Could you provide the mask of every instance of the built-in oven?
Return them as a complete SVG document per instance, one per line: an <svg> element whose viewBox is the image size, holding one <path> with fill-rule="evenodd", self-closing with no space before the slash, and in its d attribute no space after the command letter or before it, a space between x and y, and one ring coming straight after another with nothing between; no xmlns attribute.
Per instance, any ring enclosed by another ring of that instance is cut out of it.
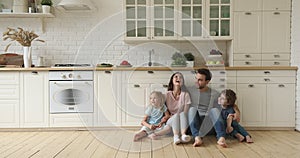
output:
<svg viewBox="0 0 300 158"><path fill-rule="evenodd" d="M50 93L49 91L50 99L50 113L89 113L93 112L94 103L93 76L93 71L72 70L74 71L49 71L49 85Z"/></svg>

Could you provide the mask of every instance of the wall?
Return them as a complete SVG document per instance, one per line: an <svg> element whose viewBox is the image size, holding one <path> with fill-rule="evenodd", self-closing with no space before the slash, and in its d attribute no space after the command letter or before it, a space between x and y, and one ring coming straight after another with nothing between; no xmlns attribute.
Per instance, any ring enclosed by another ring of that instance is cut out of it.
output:
<svg viewBox="0 0 300 158"><path fill-rule="evenodd" d="M300 1L296 0L293 0L292 3L292 16L291 35L291 62L293 66L298 66L299 69L300 67L300 19ZM300 75L299 70L298 68L297 77L297 88L296 99L297 103L296 110L296 128L299 132L300 130L300 101L299 103L300 97Z"/></svg>
<svg viewBox="0 0 300 158"><path fill-rule="evenodd" d="M123 39L125 26L123 22L123 0L115 0L111 1L103 0L92 0L97 7L97 11L90 13L63 12L55 8L53 10L56 18L44 18L44 24L45 32L42 32L42 24L39 18L28 18L24 19L16 18L0 18L0 32L4 32L7 27L21 27L26 29L33 30L40 35L40 39L47 41L45 43L33 42L33 63L37 63L37 56L43 56L49 65L56 63L91 63L95 64L103 62L108 62L114 64L118 64L123 60L127 60L134 65L142 65L148 63L148 58L149 50L154 49L154 60L168 66L172 62L171 57L174 52L193 52L196 56L196 65L205 63L201 53L195 49L195 45L202 48L206 54L212 49L218 49L226 54L226 42L221 42L215 43L211 41L195 43L187 42L152 42L154 41L139 43L125 43ZM9 51L22 54L22 47L16 43L10 47ZM8 42L0 40L0 55L3 51ZM55 6L61 0L53 0Z"/></svg>

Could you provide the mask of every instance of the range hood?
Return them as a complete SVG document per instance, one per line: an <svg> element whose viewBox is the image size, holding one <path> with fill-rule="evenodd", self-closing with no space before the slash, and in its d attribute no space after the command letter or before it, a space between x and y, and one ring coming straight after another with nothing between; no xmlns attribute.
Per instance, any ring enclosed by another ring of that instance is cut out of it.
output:
<svg viewBox="0 0 300 158"><path fill-rule="evenodd" d="M92 3L88 0L61 0L61 2L57 5L59 9L66 11L92 11L96 9Z"/></svg>

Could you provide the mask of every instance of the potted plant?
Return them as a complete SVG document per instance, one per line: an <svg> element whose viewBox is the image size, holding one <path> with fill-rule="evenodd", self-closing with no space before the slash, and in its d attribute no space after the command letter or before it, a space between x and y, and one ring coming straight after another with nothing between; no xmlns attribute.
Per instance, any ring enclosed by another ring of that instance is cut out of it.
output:
<svg viewBox="0 0 300 158"><path fill-rule="evenodd" d="M195 58L193 54L190 52L186 53L185 52L184 57L185 57L187 61L185 62L187 62L187 66L190 67L194 67L194 62Z"/></svg>
<svg viewBox="0 0 300 158"><path fill-rule="evenodd" d="M50 13L50 7L53 5L52 0L42 0L41 2L42 8L42 12L45 13Z"/></svg>
<svg viewBox="0 0 300 158"><path fill-rule="evenodd" d="M172 61L171 66L185 67L187 63L186 64L186 59L183 54L179 53L180 52L176 52L172 55L173 63Z"/></svg>

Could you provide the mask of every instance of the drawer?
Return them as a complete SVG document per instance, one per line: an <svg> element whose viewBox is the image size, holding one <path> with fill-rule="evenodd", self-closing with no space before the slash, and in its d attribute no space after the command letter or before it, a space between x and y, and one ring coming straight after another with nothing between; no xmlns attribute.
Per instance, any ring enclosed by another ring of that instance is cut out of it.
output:
<svg viewBox="0 0 300 158"><path fill-rule="evenodd" d="M290 62L288 61L262 61L262 66L290 66Z"/></svg>
<svg viewBox="0 0 300 158"><path fill-rule="evenodd" d="M15 72L1 72L0 79L0 84L19 84L19 73Z"/></svg>
<svg viewBox="0 0 300 158"><path fill-rule="evenodd" d="M213 83L209 85L210 87L220 92L225 89L231 89L236 92L236 84L213 84Z"/></svg>
<svg viewBox="0 0 300 158"><path fill-rule="evenodd" d="M18 99L19 97L19 85L0 85L0 99Z"/></svg>
<svg viewBox="0 0 300 158"><path fill-rule="evenodd" d="M277 61L286 60L290 60L290 54L262 54L262 60L270 60L275 61L273 60Z"/></svg>
<svg viewBox="0 0 300 158"><path fill-rule="evenodd" d="M260 54L234 54L234 60L243 61L253 61L251 60L255 61L258 60L259 62L262 58L262 55Z"/></svg>
<svg viewBox="0 0 300 158"><path fill-rule="evenodd" d="M234 61L234 66L261 66L261 61Z"/></svg>
<svg viewBox="0 0 300 158"><path fill-rule="evenodd" d="M237 77L237 83L296 83L296 78L294 77Z"/></svg>
<svg viewBox="0 0 300 158"><path fill-rule="evenodd" d="M217 76L222 76L220 77L229 76L236 76L236 71L228 70L210 70L212 74L212 78L216 77Z"/></svg>
<svg viewBox="0 0 300 158"><path fill-rule="evenodd" d="M212 77L211 83L218 84L234 83L236 83L236 77L230 77L226 76L222 77L218 76L214 76L216 77Z"/></svg>
<svg viewBox="0 0 300 158"><path fill-rule="evenodd" d="M154 83L159 82L168 83L170 79L171 75L172 77L173 72L169 71L135 71L131 72L127 72L126 75L126 80L123 82L128 83Z"/></svg>
<svg viewBox="0 0 300 158"><path fill-rule="evenodd" d="M295 77L296 75L296 71L294 70L247 70L245 71L239 70L238 69L237 74L238 77L243 76L272 76L288 76Z"/></svg>

